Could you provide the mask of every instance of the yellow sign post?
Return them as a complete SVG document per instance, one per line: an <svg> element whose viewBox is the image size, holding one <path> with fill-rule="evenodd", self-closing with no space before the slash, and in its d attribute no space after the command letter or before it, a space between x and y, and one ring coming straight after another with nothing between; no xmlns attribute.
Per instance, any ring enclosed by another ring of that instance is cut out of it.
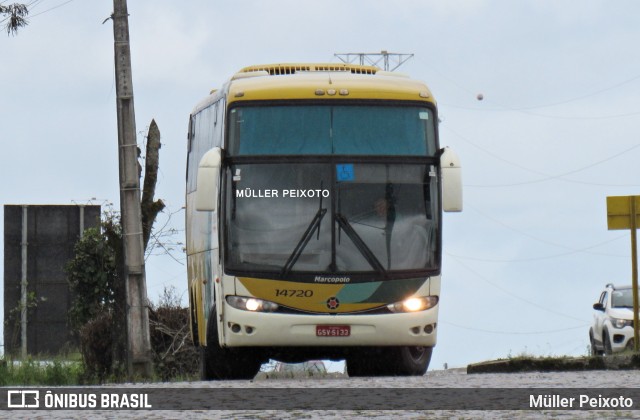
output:
<svg viewBox="0 0 640 420"><path fill-rule="evenodd" d="M638 282L637 253L636 231L640 221L640 216L637 211L640 210L640 196L611 196L607 198L607 221L609 230L614 230L629 229L631 233L632 274L633 313L634 341L634 349L636 352L640 350L639 341L639 321Z"/></svg>

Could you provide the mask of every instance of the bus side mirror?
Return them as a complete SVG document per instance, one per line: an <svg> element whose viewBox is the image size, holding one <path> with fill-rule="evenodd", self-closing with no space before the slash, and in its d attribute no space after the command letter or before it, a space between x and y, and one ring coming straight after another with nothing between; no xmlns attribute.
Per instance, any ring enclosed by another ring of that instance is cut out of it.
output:
<svg viewBox="0 0 640 420"><path fill-rule="evenodd" d="M462 211L462 190L461 167L459 157L450 148L446 147L440 157L440 161L442 176L442 207L445 212L458 212Z"/></svg>
<svg viewBox="0 0 640 420"><path fill-rule="evenodd" d="M220 172L222 158L222 151L220 147L215 147L203 155L198 167L196 191L195 204L196 210L201 211L217 211Z"/></svg>

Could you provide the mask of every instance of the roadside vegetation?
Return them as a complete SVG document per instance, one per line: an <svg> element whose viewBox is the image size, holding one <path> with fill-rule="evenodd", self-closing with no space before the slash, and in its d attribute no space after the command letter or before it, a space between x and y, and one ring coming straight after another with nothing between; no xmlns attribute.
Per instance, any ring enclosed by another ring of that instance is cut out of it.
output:
<svg viewBox="0 0 640 420"><path fill-rule="evenodd" d="M199 379L199 356L198 349L193 345L189 332L188 309L180 307L178 298L174 288L166 289L158 304L151 304L149 308L150 338L154 369L154 377L146 380L161 381L195 380ZM121 382L128 380L125 373L126 369L117 362L113 352L119 349L112 333L113 317L112 312L103 312L97 317L92 319L80 329L80 338L83 367L83 382L88 383Z"/></svg>
<svg viewBox="0 0 640 420"><path fill-rule="evenodd" d="M535 356L524 353L514 356L509 355L508 358L472 364L467 367L467 373L504 373L527 372L574 371L597 370L636 370L640 369L640 353L636 353L632 351L627 351L607 356L592 356L589 350L586 356L581 357L565 356Z"/></svg>
<svg viewBox="0 0 640 420"><path fill-rule="evenodd" d="M58 386L83 385L93 385L122 382L128 380L123 370L113 369L113 351L112 320L109 312L102 312L99 316L92 319L80 328L81 349L73 353L51 357L46 356L32 357L22 360L15 359L10 355L0 356L0 386L19 385L23 386L36 385ZM199 380L199 355L189 336L188 327L188 309L179 307L179 301L173 288L165 291L158 304L150 306L150 334L155 372L153 377L143 381L160 382Z"/></svg>
<svg viewBox="0 0 640 420"><path fill-rule="evenodd" d="M47 361L42 361L30 358L23 361L16 361L9 359L0 358L0 386L16 386L14 385L28 386L47 385L52 386L77 385L82 384L82 380L84 373L82 362L78 360L70 360L58 359Z"/></svg>

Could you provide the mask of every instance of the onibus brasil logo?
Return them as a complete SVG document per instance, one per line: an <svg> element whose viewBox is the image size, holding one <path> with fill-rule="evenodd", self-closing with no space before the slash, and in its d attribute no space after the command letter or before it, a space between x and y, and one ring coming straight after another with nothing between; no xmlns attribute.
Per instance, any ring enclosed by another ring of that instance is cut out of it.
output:
<svg viewBox="0 0 640 420"><path fill-rule="evenodd" d="M113 408L136 409L153 408L149 402L148 393L115 393L57 392L47 391L41 394L40 390L30 389L22 390L7 390L7 409L26 408L34 409L43 408L81 409L88 408Z"/></svg>

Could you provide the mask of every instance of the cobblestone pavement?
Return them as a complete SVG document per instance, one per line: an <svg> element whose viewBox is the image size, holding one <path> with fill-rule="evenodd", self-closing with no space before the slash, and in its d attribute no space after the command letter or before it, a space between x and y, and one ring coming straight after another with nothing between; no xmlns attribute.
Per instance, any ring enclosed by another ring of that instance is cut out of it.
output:
<svg viewBox="0 0 640 420"><path fill-rule="evenodd" d="M640 374L636 371L601 371L501 374L485 374L467 375L464 370L451 369L447 371L433 371L422 377L396 378L367 378L291 379L209 382L188 382L165 384L134 384L118 385L116 389L129 388L200 388L245 390L267 388L287 389L312 388L424 388L428 394L428 388L504 388L640 388ZM25 419L132 419L137 418L160 419L209 419L213 418L230 419L326 419L358 418L455 419L515 419L554 418L565 419L640 418L640 411L618 410L579 411L547 410L523 410L461 411L457 410L419 411L414 410L392 411L381 409L385 404L381 401L371 410L348 411L344 410L292 410L286 411L266 410L214 411L195 410L181 411L30 411L0 411L0 418ZM640 401L634 401L635 406L640 406Z"/></svg>

